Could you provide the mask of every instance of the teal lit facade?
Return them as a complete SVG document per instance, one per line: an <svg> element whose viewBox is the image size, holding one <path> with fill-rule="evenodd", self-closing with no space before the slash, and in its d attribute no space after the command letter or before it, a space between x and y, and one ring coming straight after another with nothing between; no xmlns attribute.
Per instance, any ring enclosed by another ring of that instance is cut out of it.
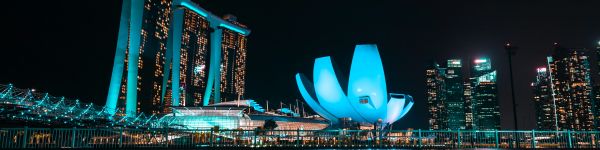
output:
<svg viewBox="0 0 600 150"><path fill-rule="evenodd" d="M445 76L446 91L446 95L445 107L447 110L446 115L447 113L447 128L452 130L461 129L466 129L465 111L466 107L465 106L464 94L463 83L464 82L462 70L462 59L448 59L447 62L447 66Z"/></svg>
<svg viewBox="0 0 600 150"><path fill-rule="evenodd" d="M202 105L206 106L210 103L218 103L221 99L221 63L223 30L233 31L241 36L246 36L251 32L246 27L223 19L205 10L189 0L177 0L156 2L148 7L143 6L154 1L137 0L123 0L122 10L116 52L106 104L107 110L114 115L118 110L119 99L125 99L125 114L129 117L135 117L140 105L144 107L150 103L160 103L164 107L166 102L170 102L172 106L182 106L182 96L186 95L192 83L188 83L182 77L195 72L185 68L194 68L199 66L190 66L183 62L192 60L181 60L188 58L180 56L188 55L184 50L182 53L182 34L184 34L184 17L187 10L197 14L207 21L209 27L215 31L209 33L208 38L210 43L208 64L205 65L206 82L203 90ZM149 45L161 48L155 48L156 62L153 57L147 58L148 43L159 43L165 45ZM154 21L159 22L156 28L143 29L145 23L150 21L144 19L150 17L157 17ZM154 16L147 9L158 5L162 7L158 14L166 15L166 17ZM153 38L154 34L150 30L157 30L168 33L159 36L158 42L149 40L145 37ZM160 102L146 102L147 99L159 99ZM150 80L147 74L159 74ZM153 60L159 67L153 64L144 64ZM153 71L144 71L149 69L154 67ZM121 93L125 95L120 98ZM142 78L141 82L137 81Z"/></svg>
<svg viewBox="0 0 600 150"><path fill-rule="evenodd" d="M497 95L498 92L496 83L497 79L497 72L492 68L491 59L483 57L472 60L472 66L469 78L462 74L464 62L460 59L448 59L445 68L436 63L427 67L426 72L426 94L428 113L429 111L428 120L430 129L439 130L492 130L500 128L500 113Z"/></svg>
<svg viewBox="0 0 600 150"><path fill-rule="evenodd" d="M471 107L472 115L472 129L481 130L496 130L500 129L500 111L498 99L497 78L497 72L492 67L491 61L488 57L484 57L473 60L473 67L471 71L472 77L470 78L472 82L471 85L472 87L470 95L472 99L468 105Z"/></svg>
<svg viewBox="0 0 600 150"><path fill-rule="evenodd" d="M414 103L411 95L401 94L387 93L385 77L381 60L378 51L377 46L372 44L356 45L350 72L350 78L346 81L335 69L329 56L318 58L315 60L313 74L313 84L304 76L300 73L296 74L296 81L300 92L309 106L320 115L324 118L335 124L339 123L339 119L344 118L349 118L354 121L372 124L378 123L384 126L391 124L403 117L412 107ZM339 83L347 83L347 88Z"/></svg>
<svg viewBox="0 0 600 150"><path fill-rule="evenodd" d="M474 60L473 65L473 70L475 71L471 72L475 74L472 76L479 76L478 72L479 73L483 73L487 71L492 70L491 61L489 58L485 57L481 58L479 58Z"/></svg>

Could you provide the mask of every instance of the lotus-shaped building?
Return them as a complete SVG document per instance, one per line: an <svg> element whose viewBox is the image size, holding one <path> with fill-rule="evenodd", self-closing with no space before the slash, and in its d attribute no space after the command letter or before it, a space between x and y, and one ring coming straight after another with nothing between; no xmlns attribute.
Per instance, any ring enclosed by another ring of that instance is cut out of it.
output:
<svg viewBox="0 0 600 150"><path fill-rule="evenodd" d="M349 77L347 80L336 71L329 56L317 58L314 63L313 76L313 83L301 73L296 74L296 81L301 94L309 106L318 114L334 124L339 123L339 118L350 118L354 121L366 123L380 123L383 125L391 124L401 118L410 110L414 103L413 98L409 95L403 94L387 93L385 76L380 56L376 45L372 44L356 45L354 53Z"/></svg>

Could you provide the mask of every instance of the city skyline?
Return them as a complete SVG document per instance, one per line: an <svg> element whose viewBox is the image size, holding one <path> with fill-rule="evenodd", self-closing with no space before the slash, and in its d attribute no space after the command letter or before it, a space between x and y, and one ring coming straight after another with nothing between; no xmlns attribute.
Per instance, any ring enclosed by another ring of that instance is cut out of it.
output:
<svg viewBox="0 0 600 150"><path fill-rule="evenodd" d="M440 65L436 62L431 63L425 72L426 82L426 97L429 116L429 129L438 130L489 130L500 129L500 115L498 99L497 76L496 70L492 69L492 59L485 57L480 57L472 60L463 61L456 58L448 59L445 66ZM462 68L470 63L471 68ZM465 73L464 70L470 70Z"/></svg>
<svg viewBox="0 0 600 150"><path fill-rule="evenodd" d="M597 124L600 113L597 109L599 97L598 88L600 88L597 82L592 81L593 77L598 77L599 73L592 71L598 64L591 61L594 51L597 55L600 50L600 46L596 49L591 50L587 49L567 48L560 46L557 42L554 46L552 55L547 57L547 65L537 68L537 76L531 85L534 93L533 99L536 107L536 120L537 128L541 130L562 130L566 129L587 130L597 130L600 126Z"/></svg>
<svg viewBox="0 0 600 150"><path fill-rule="evenodd" d="M535 7L531 8L511 7L514 3L483 3L482 9L466 3L467 10L458 10L446 15L437 14L462 4L452 4L448 7L441 4L422 8L421 14L412 12L409 6L426 6L420 3L410 3L399 7L408 9L395 11L391 14L409 13L374 25L363 23L389 19L379 15L392 10L385 4L390 2L373 3L365 2L367 14L359 14L347 8L340 8L340 12L325 9L336 5L331 2L305 2L297 5L278 2L241 2L199 1L200 4L221 16L228 13L238 16L239 20L253 29L253 35L249 36L246 97L261 100L292 102L301 98L294 84L294 72L309 72L311 59L321 56L330 55L348 61L352 54L348 49L359 43L377 43L380 47L387 75L392 85L403 84L396 87L387 87L392 90L412 94L415 98L415 109L404 118L412 121L401 125L402 128L426 128L427 124L422 115L426 112L425 90L423 73L428 62L460 57L465 60L488 55L494 62L493 67L498 71L500 108L503 115L512 117L507 74L507 64L503 49L504 42L510 41L521 48L513 59L515 73L524 74L515 76L515 82L519 116L523 116L518 125L523 129L530 129L535 127L533 112L527 109L533 108L532 94L530 84L536 73L535 68L544 64L554 42L558 42L567 47L585 47L592 50L600 39L598 14L591 11L594 5L574 4L578 9L567 7L564 13L551 11ZM84 2L77 10L91 9L95 11L92 17L81 14L73 14L65 10L50 13L60 17L43 17L38 22L8 17L22 23L24 27L13 27L21 30L9 31L14 41L10 41L7 48L18 50L9 52L13 56L3 60L2 64L8 65L8 74L3 74L0 78L1 83L13 83L22 87L31 87L67 96L90 100L98 104L104 103L110 76L110 71L117 37L120 8L120 2ZM323 26L314 26L300 21L321 22L337 25L349 25L341 28L319 29ZM498 10L497 6L508 6L505 15L483 10L487 8ZM62 2L52 3L40 2L59 8L73 6ZM511 119L502 119L503 130L512 128ZM560 3L549 2L541 5L556 9L562 8ZM26 14L32 18L37 11L49 9L39 6L32 6L39 9ZM83 39L65 40L69 37L91 37L89 42ZM362 8L360 3L350 3L348 8ZM78 26L64 26L70 23L84 23ZM249 6L259 6L266 9L245 8ZM301 6L313 6L315 10L309 10ZM341 67L342 73L348 72L349 68ZM373 27L380 27L391 32L377 30ZM469 14L470 10L477 11L481 14ZM532 6L537 3L525 3L524 6ZM339 66L348 66L350 64L341 62ZM344 20L339 22L331 21L336 19ZM557 20L562 23L550 24ZM312 19L313 15L323 15ZM355 15L362 19L352 19ZM304 26L305 30L295 30ZM29 46L26 41L34 41ZM494 26L493 24L510 22ZM268 22L272 19L278 21Z"/></svg>

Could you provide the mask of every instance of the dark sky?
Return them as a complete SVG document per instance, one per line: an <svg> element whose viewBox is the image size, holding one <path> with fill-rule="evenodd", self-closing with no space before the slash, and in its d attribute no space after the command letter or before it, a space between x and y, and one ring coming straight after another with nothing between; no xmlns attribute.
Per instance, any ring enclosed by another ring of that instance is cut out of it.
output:
<svg viewBox="0 0 600 150"><path fill-rule="evenodd" d="M514 58L515 83L520 129L530 129L535 127L533 106L529 84L534 77L535 68L544 64L553 42L558 42L565 47L594 48L600 39L600 1L566 1L472 2L440 1L417 2L366 0L358 1L276 0L268 1L201 0L199 5L218 15L229 13L236 15L239 21L247 25L253 31L249 37L247 71L247 98L253 98L263 103L267 98L273 103L282 100L286 102L301 98L295 85L294 74L298 72L312 74L312 65L315 58L329 55L333 57L343 73L348 74L354 46L360 43L373 43L378 45L386 73L388 84L388 92L406 93L414 96L416 103L412 111L398 123L397 127L427 128L424 87L424 68L432 61L444 62L449 58L462 58L466 62L480 56L489 56L499 75L500 105L502 113L502 128L511 130L513 121L509 85L507 59L502 48L506 40L521 47ZM105 102L116 46L121 0L105 0L97 1L79 0L75 1L6 1L0 10L2 15L2 31L0 84L12 83L21 88L34 88L49 92L54 95L80 99L100 104Z"/></svg>

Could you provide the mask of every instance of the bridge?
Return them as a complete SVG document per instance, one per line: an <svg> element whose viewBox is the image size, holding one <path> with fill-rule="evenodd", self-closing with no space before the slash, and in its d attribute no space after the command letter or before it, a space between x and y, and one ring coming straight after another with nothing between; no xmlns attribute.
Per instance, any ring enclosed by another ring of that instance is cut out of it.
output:
<svg viewBox="0 0 600 150"><path fill-rule="evenodd" d="M0 119L35 124L42 126L65 126L69 127L73 126L80 127L112 127L117 126L133 128L153 128L171 125L172 120L166 119L162 116L148 115L141 113L134 117L128 117L116 115L112 115L111 112L119 112L119 110L110 110L110 108L92 103L86 103L77 99L73 100L62 97L53 96L47 93L42 93L33 89L20 89L11 84L0 84L0 115L5 118Z"/></svg>

